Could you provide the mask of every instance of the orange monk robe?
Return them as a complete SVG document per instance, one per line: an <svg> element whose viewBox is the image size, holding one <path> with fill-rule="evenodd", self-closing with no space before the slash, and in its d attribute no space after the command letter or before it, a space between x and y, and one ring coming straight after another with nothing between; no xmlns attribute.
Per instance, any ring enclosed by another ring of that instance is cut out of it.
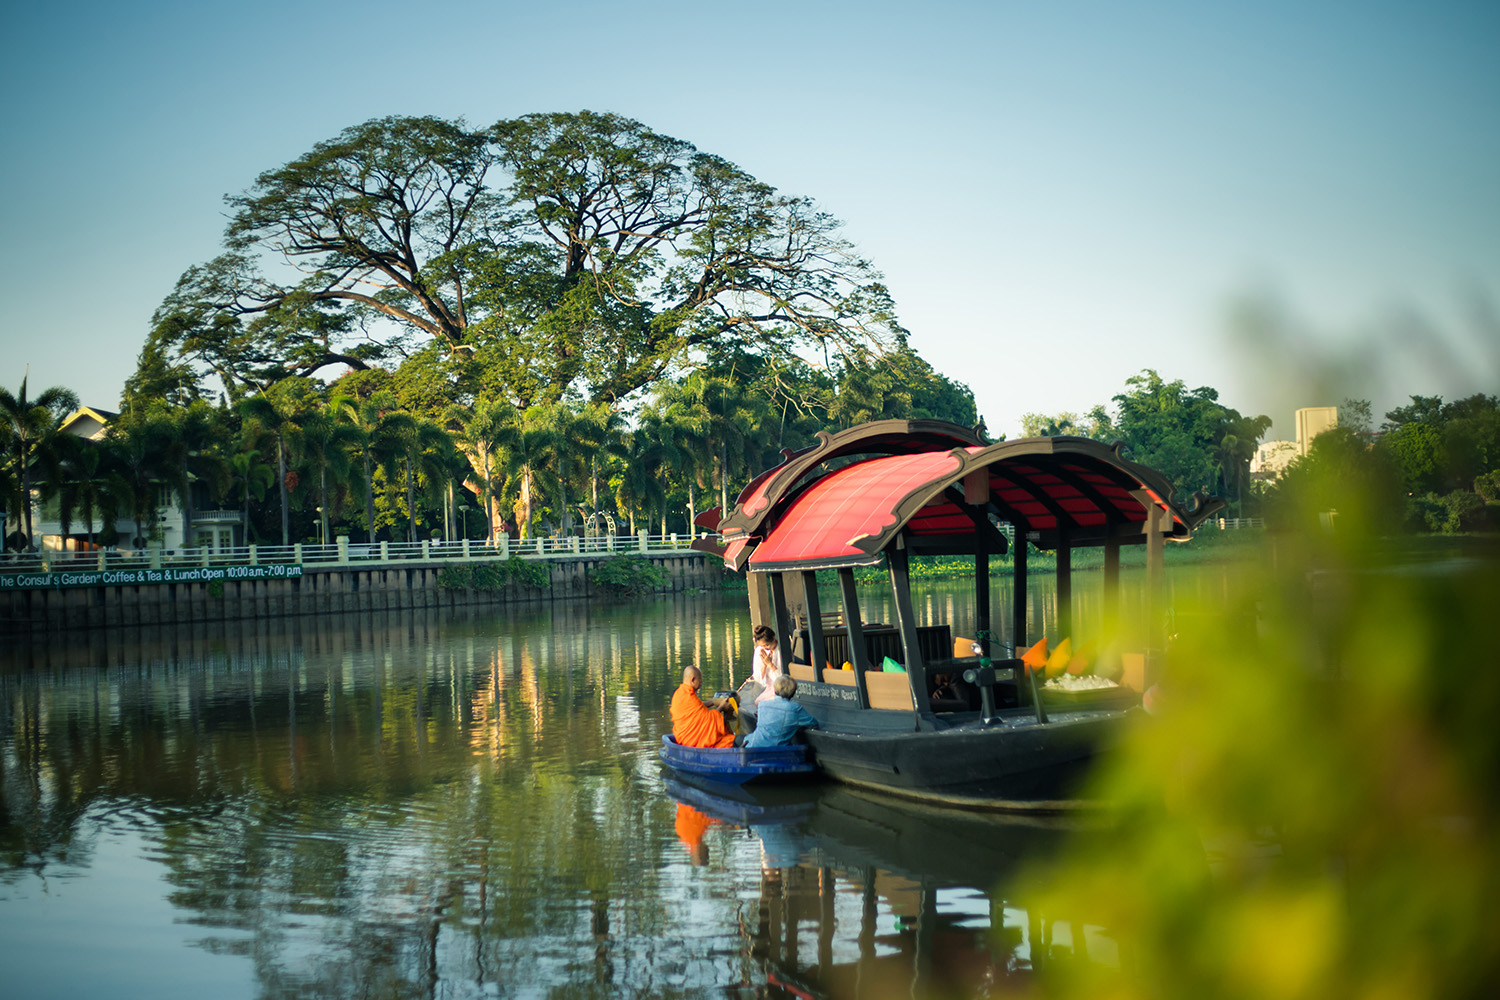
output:
<svg viewBox="0 0 1500 1000"><path fill-rule="evenodd" d="M690 683L682 683L674 694L671 703L671 716L673 724L673 736L680 745L690 747L728 747L733 745L733 735L728 732L721 712L704 704Z"/></svg>
<svg viewBox="0 0 1500 1000"><path fill-rule="evenodd" d="M679 803L676 815L675 830L681 841L693 852L699 847L708 828L713 825L717 825L718 821L685 803Z"/></svg>

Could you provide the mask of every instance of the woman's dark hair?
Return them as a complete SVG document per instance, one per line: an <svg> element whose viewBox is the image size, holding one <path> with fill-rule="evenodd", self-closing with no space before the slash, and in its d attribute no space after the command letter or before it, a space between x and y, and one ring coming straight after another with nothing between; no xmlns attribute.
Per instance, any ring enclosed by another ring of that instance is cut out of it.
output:
<svg viewBox="0 0 1500 1000"><path fill-rule="evenodd" d="M762 643L773 642L776 640L776 634L774 630L765 624L754 627L753 636L754 642L758 644Z"/></svg>

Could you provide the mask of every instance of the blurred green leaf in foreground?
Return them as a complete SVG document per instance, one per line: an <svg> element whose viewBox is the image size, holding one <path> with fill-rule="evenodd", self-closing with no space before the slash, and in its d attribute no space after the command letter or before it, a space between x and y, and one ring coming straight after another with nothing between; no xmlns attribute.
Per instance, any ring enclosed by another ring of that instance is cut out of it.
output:
<svg viewBox="0 0 1500 1000"><path fill-rule="evenodd" d="M1083 961L1034 961L1041 995L1104 998L1473 998L1500 996L1500 846L1496 800L1500 791L1500 569L1495 538L1467 538L1441 554L1358 536L1349 519L1303 536L1268 536L1262 564L1215 607L1177 608L1154 713L1143 717L1123 748L1097 775L1101 793L1118 803L1120 828L1105 850L1079 844L1034 884L1045 886L1029 904L1050 919L1093 925L1119 942L1119 970Z"/></svg>

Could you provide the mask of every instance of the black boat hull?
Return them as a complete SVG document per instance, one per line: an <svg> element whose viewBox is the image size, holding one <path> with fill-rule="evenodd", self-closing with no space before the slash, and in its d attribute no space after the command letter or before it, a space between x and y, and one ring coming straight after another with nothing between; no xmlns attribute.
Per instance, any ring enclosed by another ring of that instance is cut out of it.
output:
<svg viewBox="0 0 1500 1000"><path fill-rule="evenodd" d="M1003 810L1066 812L1097 805L1078 797L1094 758L1115 741L1130 711L1096 711L1057 714L1045 726L1015 718L993 725L972 724L933 732L906 732L898 734L857 734L829 729L807 733L819 769L836 780L922 800L966 807Z"/></svg>

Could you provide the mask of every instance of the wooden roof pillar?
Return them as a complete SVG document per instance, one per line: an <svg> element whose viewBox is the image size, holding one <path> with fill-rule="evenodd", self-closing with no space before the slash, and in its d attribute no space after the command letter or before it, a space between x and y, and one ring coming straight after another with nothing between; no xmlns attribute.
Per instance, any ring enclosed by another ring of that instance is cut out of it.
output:
<svg viewBox="0 0 1500 1000"><path fill-rule="evenodd" d="M869 665L855 582L852 568L847 567L837 570L846 628L849 660L854 672L858 708L869 708L868 690L864 674Z"/></svg>
<svg viewBox="0 0 1500 1000"><path fill-rule="evenodd" d="M897 543L887 550L887 563L892 586L897 623L906 659L905 667L912 696L917 729L928 730L937 728L927 691L927 672L917 633L914 607L911 599L907 551L902 537L898 536Z"/></svg>

